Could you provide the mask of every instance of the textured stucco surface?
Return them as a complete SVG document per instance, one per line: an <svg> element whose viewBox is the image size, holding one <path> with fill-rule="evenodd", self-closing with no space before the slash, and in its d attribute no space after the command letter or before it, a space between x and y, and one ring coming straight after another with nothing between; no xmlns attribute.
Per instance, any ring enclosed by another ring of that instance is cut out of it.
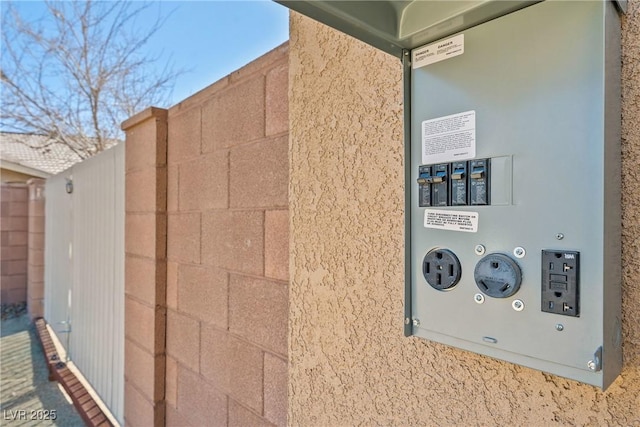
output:
<svg viewBox="0 0 640 427"><path fill-rule="evenodd" d="M623 226L624 278L623 289L624 366L623 373L605 393L591 386L415 338L402 336L403 304L403 184L401 67L398 60L300 15L292 13L290 43L290 159L291 283L289 297L289 425L302 425L640 425L640 225L640 29L640 1L633 0L623 24Z"/></svg>

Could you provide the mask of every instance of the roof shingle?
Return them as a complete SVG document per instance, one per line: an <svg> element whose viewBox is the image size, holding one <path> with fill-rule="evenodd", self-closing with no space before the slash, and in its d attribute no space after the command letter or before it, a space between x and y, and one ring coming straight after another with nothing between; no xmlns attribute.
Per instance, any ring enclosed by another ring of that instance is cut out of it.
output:
<svg viewBox="0 0 640 427"><path fill-rule="evenodd" d="M51 140L49 136L44 135L0 132L0 159L30 168L45 172L49 174L54 175L67 169L83 159L65 144ZM110 147L118 143L115 139L112 143L107 145Z"/></svg>

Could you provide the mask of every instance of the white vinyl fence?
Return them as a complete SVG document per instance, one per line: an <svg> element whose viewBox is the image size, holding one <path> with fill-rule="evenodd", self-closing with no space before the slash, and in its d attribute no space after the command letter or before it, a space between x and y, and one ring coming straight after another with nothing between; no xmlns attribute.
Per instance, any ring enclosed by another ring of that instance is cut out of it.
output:
<svg viewBox="0 0 640 427"><path fill-rule="evenodd" d="M60 341L66 348L69 357L88 380L119 422L123 424L124 400L124 153L124 143L118 145L47 180L45 194L45 318L55 331Z"/></svg>

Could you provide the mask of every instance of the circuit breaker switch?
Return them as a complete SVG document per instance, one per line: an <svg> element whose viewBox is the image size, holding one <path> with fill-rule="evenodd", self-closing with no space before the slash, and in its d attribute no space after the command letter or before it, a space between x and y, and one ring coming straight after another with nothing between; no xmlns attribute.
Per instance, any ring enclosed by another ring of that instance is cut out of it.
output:
<svg viewBox="0 0 640 427"><path fill-rule="evenodd" d="M490 203L489 197L490 193L489 185L490 159L479 159L477 160L473 160L469 162L470 175L469 184L469 205L489 205Z"/></svg>
<svg viewBox="0 0 640 427"><path fill-rule="evenodd" d="M419 185L419 207L426 207L431 206L431 183L433 178L431 172L433 167L424 165L419 167L419 175L417 181Z"/></svg>
<svg viewBox="0 0 640 427"><path fill-rule="evenodd" d="M474 168L474 169L471 174L471 178L475 179L479 179L483 178L484 174L484 169L482 168Z"/></svg>
<svg viewBox="0 0 640 427"><path fill-rule="evenodd" d="M460 169L455 169L451 176L451 179L454 180L460 180L464 179L465 175L465 169L463 168L458 168Z"/></svg>
<svg viewBox="0 0 640 427"><path fill-rule="evenodd" d="M451 164L450 188L451 198L450 204L453 206L463 206L468 204L467 175L467 162L455 162Z"/></svg>
<svg viewBox="0 0 640 427"><path fill-rule="evenodd" d="M446 179L448 171L448 169L447 165L436 165L434 168L434 183L441 182L442 182Z"/></svg>
<svg viewBox="0 0 640 427"><path fill-rule="evenodd" d="M448 184L449 164L440 164L433 166L432 202L431 206L448 206Z"/></svg>
<svg viewBox="0 0 640 427"><path fill-rule="evenodd" d="M419 169L419 176L417 180L417 183L421 185L426 185L432 182L433 177L431 175L431 167L427 166L421 166Z"/></svg>

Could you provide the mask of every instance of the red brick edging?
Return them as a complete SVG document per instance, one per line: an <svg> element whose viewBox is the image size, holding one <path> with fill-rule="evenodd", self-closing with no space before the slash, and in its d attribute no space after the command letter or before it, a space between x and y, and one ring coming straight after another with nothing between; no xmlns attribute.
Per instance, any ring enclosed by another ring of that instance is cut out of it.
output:
<svg viewBox="0 0 640 427"><path fill-rule="evenodd" d="M67 393L71 398L75 407L87 426L113 427L113 425L84 386L69 369L66 364L60 358L46 326L46 321L41 317L34 320L38 337L42 346L49 372L49 381L57 380L63 386Z"/></svg>

